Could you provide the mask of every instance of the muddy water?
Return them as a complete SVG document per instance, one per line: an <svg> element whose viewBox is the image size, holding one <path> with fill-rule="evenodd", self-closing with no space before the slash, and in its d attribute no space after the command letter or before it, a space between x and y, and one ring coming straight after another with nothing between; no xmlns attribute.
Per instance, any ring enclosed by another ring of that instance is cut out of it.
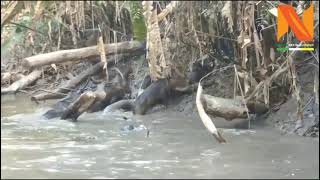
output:
<svg viewBox="0 0 320 180"><path fill-rule="evenodd" d="M319 178L319 138L306 138L290 135L282 135L275 129L258 123L249 130L245 129L235 129L227 123L223 122L218 125L223 127L223 135L227 140L228 144L218 144L207 132L196 114L192 117L180 114L167 112L155 113L144 116L134 116L130 113L117 113L105 115L101 112L90 114L85 114L81 116L78 123L74 123L57 119L49 120L44 120L39 117L46 109L42 105L38 106L23 97L6 96L2 97L1 108L1 178ZM146 126L150 129L149 138L146 137ZM128 125L134 125L134 130L128 130Z"/></svg>

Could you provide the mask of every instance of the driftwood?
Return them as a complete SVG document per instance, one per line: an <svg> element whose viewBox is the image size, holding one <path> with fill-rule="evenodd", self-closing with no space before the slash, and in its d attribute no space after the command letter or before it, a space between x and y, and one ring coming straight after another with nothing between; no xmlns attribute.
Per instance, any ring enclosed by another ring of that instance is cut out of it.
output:
<svg viewBox="0 0 320 180"><path fill-rule="evenodd" d="M2 88L1 90L1 94L5 94L14 93L19 90L22 89L27 86L31 84L39 78L40 78L41 74L41 71L39 70L35 70L28 75L15 82L8 87L6 88Z"/></svg>
<svg viewBox="0 0 320 180"><path fill-rule="evenodd" d="M221 135L215 126L211 119L207 114L204 109L203 105L201 101L202 99L201 97L203 89L200 83L202 81L200 81L198 85L198 88L196 98L196 104L198 111L198 112L203 123L210 133L217 139L219 143L226 142L226 141Z"/></svg>
<svg viewBox="0 0 320 180"><path fill-rule="evenodd" d="M213 116L221 117L229 121L230 121L237 118L247 118L247 111L245 106L243 103L242 99L239 98L235 99L230 99L217 97L205 94L203 94L201 98L205 105L204 109L208 112L207 113ZM248 113L260 115L265 113L269 110L268 108L265 104L257 102L251 101L247 102L245 103L247 103Z"/></svg>
<svg viewBox="0 0 320 180"><path fill-rule="evenodd" d="M63 112L62 113L61 119L66 119L70 118L74 121L84 112L92 105L97 97L95 92L89 91L86 92L80 95L81 96L77 99L67 107L65 111Z"/></svg>
<svg viewBox="0 0 320 180"><path fill-rule="evenodd" d="M35 67L70 61L77 61L86 59L90 59L101 56L100 55L100 54L97 46L93 46L89 47L83 48L78 49L64 50L42 54L37 55L26 58L23 61L24 66L29 67ZM125 53L130 53L138 51L144 51L146 45L142 42L136 41L126 41L128 42L123 42L110 44L106 44L105 47L106 51L106 55L109 55Z"/></svg>
<svg viewBox="0 0 320 180"><path fill-rule="evenodd" d="M4 72L6 73L1 73L1 84L5 84L6 83L10 84L25 77L23 74L19 73L18 73Z"/></svg>
<svg viewBox="0 0 320 180"><path fill-rule="evenodd" d="M124 97L126 92L128 92L128 88L127 81L128 76L132 71L131 66L122 73L118 68L118 73L114 79L110 83L106 82L99 84L96 91L92 92L93 91L88 91L84 93L77 98L74 102L70 104L62 114L61 119L71 119L75 122L79 116L84 112L94 112L102 110L108 105L120 100Z"/></svg>
<svg viewBox="0 0 320 180"><path fill-rule="evenodd" d="M67 93L71 90L69 89L73 89L86 79L91 76L94 75L102 70L103 64L102 62L99 62L82 73L79 76L75 77L68 82L65 86L61 87L54 91L54 93L44 93L33 96L31 98L32 101L37 101L49 99L56 99L64 97L65 96L60 93Z"/></svg>
<svg viewBox="0 0 320 180"><path fill-rule="evenodd" d="M214 116L222 117L227 120L232 120L236 118L246 118L247 116L247 111L241 100L235 99L229 99L217 97L205 94L202 95L202 100L204 101L205 105L205 110L210 114Z"/></svg>
<svg viewBox="0 0 320 180"><path fill-rule="evenodd" d="M85 71L79 75L71 79L67 84L62 87L61 87L54 91L54 93L44 93L33 96L31 98L32 101L38 101L50 99L57 99L65 97L64 95L61 95L61 93L67 93L71 90L69 89L75 89L78 85L89 77L101 72L104 64L103 62L100 62L89 68ZM109 59L108 61L109 67L112 67L115 63L117 58L117 61L127 60L129 55L117 55L117 57L114 56Z"/></svg>
<svg viewBox="0 0 320 180"><path fill-rule="evenodd" d="M84 93L69 106L68 107L62 114L61 119L71 119L75 122L79 116L84 112L94 112L104 109L107 103L108 104L113 101L113 98L118 96L120 92L123 96L119 98L123 98L124 94L119 91L123 91L122 87L113 86L109 89L106 91L104 91L104 86L100 86L103 88L98 88L96 91L92 92L93 91L88 91Z"/></svg>
<svg viewBox="0 0 320 180"><path fill-rule="evenodd" d="M48 119L57 118L55 117L60 117L62 114L72 102L73 102L79 97L79 93L77 92L70 92L69 95L55 103L52 108L45 113L43 115L44 118Z"/></svg>

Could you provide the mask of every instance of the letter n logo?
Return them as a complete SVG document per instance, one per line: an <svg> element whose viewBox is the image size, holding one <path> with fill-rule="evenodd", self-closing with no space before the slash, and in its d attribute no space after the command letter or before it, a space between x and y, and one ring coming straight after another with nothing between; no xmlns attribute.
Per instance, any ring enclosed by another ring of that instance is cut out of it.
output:
<svg viewBox="0 0 320 180"><path fill-rule="evenodd" d="M314 11L314 7L313 2L308 9L303 12L302 21L301 20L293 7L289 5L279 5L278 8L278 26L277 41L279 42L280 38L286 33L288 32L288 26L290 26L297 39L300 41L312 41L314 36L314 20L313 15Z"/></svg>

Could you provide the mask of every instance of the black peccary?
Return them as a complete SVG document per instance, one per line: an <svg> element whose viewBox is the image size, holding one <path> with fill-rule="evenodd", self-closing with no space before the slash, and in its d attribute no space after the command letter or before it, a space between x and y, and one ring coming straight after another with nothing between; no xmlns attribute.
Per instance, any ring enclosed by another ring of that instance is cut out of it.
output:
<svg viewBox="0 0 320 180"><path fill-rule="evenodd" d="M128 77L131 72L132 72L132 68L130 67L125 69L123 75L122 73L118 68L118 74L116 74L116 76L113 80L112 84L106 84L104 88L105 94L106 92L106 97L100 101L95 102L89 109L88 112L95 112L103 110L105 107L118 101L123 99L128 91ZM124 76L122 78L121 74L122 75Z"/></svg>
<svg viewBox="0 0 320 180"><path fill-rule="evenodd" d="M133 113L136 114L144 115L147 111L150 108L157 104L167 104L167 102L171 92L171 89L170 84L168 79L161 79L154 82L149 86L145 89L143 93L137 97L134 103L134 109Z"/></svg>
<svg viewBox="0 0 320 180"><path fill-rule="evenodd" d="M200 79L208 73L212 71L214 67L214 65L213 61L205 60L202 66L201 61L197 61L192 64L191 73L190 71L189 78L189 84L191 84L199 82Z"/></svg>
<svg viewBox="0 0 320 180"><path fill-rule="evenodd" d="M144 90L149 86L150 86L150 85L152 82L150 76L151 75L146 75L144 78L138 91L138 96L143 93Z"/></svg>
<svg viewBox="0 0 320 180"><path fill-rule="evenodd" d="M150 75L147 75L144 79L141 86L141 89L145 89L152 83L151 80Z"/></svg>

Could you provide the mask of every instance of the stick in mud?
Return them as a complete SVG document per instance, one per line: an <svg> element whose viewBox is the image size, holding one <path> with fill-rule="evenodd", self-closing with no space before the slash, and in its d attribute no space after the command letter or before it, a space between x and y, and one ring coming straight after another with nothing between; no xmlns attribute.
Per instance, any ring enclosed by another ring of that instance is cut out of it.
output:
<svg viewBox="0 0 320 180"><path fill-rule="evenodd" d="M208 130L216 139L219 143L225 143L226 141L221 135L218 131L211 119L207 114L204 109L201 100L201 94L203 90L201 85L201 81L200 79L198 86L198 88L196 98L196 104L198 111L198 112L203 123Z"/></svg>

